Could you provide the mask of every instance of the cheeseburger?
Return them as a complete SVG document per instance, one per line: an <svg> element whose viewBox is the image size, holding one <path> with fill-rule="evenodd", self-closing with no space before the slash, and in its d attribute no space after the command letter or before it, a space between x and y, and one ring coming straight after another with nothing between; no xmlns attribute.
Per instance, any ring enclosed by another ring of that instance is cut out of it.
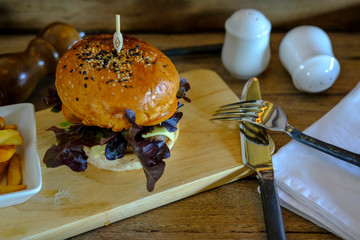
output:
<svg viewBox="0 0 360 240"><path fill-rule="evenodd" d="M57 66L55 86L57 91L46 98L48 103L60 108L69 125L65 128L52 127L48 130L54 131L59 145L54 145L45 153L44 162L49 167L54 167L66 165L75 171L85 171L88 163L99 168L115 171L123 171L143 168L146 176L148 191L152 191L156 182L162 175L165 165L164 159L170 156L170 149L177 139L179 132L178 123L182 116L178 109L183 105L177 101L181 98L187 101L186 92L190 88L186 80L180 77L173 63L161 51L139 39L128 35L123 35L123 46L120 52L115 51L113 44L113 34L90 37L75 44L61 58Z"/></svg>

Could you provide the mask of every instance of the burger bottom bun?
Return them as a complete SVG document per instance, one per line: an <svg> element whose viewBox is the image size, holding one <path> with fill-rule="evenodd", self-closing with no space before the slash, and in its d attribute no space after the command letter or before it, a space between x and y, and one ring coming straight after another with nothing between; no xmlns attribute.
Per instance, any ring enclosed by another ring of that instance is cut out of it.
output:
<svg viewBox="0 0 360 240"><path fill-rule="evenodd" d="M96 167L102 169L118 172L133 170L138 169L142 169L142 165L137 157L134 152L127 153L124 157L119 159L111 160L106 159L105 155L94 157L91 151L91 147L84 146L84 150L88 157L87 162ZM173 141L169 139L166 143L169 149L171 149L175 143L178 137L179 133L179 126L177 126L178 128L175 132L175 137Z"/></svg>

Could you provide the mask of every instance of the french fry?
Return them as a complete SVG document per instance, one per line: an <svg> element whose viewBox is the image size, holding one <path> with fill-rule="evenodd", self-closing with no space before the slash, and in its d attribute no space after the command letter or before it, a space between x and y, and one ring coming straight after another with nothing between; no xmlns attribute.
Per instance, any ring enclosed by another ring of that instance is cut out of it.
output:
<svg viewBox="0 0 360 240"><path fill-rule="evenodd" d="M15 124L8 124L10 125L5 125L4 129L10 129L17 130L17 125Z"/></svg>
<svg viewBox="0 0 360 240"><path fill-rule="evenodd" d="M0 162L0 180L6 171L9 163L10 163L10 158L9 160L4 162Z"/></svg>
<svg viewBox="0 0 360 240"><path fill-rule="evenodd" d="M4 130L0 130L0 145L22 145L23 143L23 138L19 132L13 129L2 129Z"/></svg>
<svg viewBox="0 0 360 240"><path fill-rule="evenodd" d="M16 146L14 145L3 145L5 146L0 146L0 162L5 162L9 160L14 154L16 150Z"/></svg>
<svg viewBox="0 0 360 240"><path fill-rule="evenodd" d="M27 185L10 185L12 186L4 185L0 185L0 194L9 193L18 191L23 190L27 188Z"/></svg>
<svg viewBox="0 0 360 240"><path fill-rule="evenodd" d="M21 161L19 155L20 154L15 153L10 160L10 163L8 168L7 177L7 185L20 185L20 184L22 181L22 176Z"/></svg>
<svg viewBox="0 0 360 240"><path fill-rule="evenodd" d="M0 115L0 129L4 129L5 125L5 122L4 117L3 119Z"/></svg>

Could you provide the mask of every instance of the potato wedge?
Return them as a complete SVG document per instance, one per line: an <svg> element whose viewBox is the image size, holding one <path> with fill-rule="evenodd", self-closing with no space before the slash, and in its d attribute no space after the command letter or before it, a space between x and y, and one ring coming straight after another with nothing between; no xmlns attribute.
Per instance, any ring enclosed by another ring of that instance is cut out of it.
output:
<svg viewBox="0 0 360 240"><path fill-rule="evenodd" d="M4 129L10 129L17 130L18 128L16 124L8 124L10 125L5 125Z"/></svg>
<svg viewBox="0 0 360 240"><path fill-rule="evenodd" d="M12 129L2 129L4 130L0 130L0 145L19 145L23 144L23 138L21 134L17 131Z"/></svg>
<svg viewBox="0 0 360 240"><path fill-rule="evenodd" d="M2 145L4 146L0 146L0 162L5 162L7 161L13 156L16 151L16 146L14 145Z"/></svg>
<svg viewBox="0 0 360 240"><path fill-rule="evenodd" d="M27 185L14 185L10 186L6 185L0 185L0 194L9 193L18 191L23 190L27 188Z"/></svg>
<svg viewBox="0 0 360 240"><path fill-rule="evenodd" d="M10 160L10 161L7 174L7 185L20 185L22 181L22 175L21 162L19 154L15 153Z"/></svg>
<svg viewBox="0 0 360 240"><path fill-rule="evenodd" d="M0 117L0 130L5 128L5 121L3 117Z"/></svg>
<svg viewBox="0 0 360 240"><path fill-rule="evenodd" d="M4 162L0 162L0 179L1 179L6 171L8 166L10 162L10 158L9 160Z"/></svg>

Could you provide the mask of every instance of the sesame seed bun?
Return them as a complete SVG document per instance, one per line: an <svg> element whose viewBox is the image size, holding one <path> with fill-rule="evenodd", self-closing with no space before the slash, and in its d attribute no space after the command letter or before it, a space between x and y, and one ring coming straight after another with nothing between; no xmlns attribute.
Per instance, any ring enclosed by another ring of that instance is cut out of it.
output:
<svg viewBox="0 0 360 240"><path fill-rule="evenodd" d="M97 126L111 129L115 131L121 131L130 127L124 115L125 109L134 110L137 124L143 126L155 125L168 119L175 113L177 106L176 94L180 83L180 77L173 63L160 51L154 47L134 37L123 35L123 48L118 54L113 45L113 35L108 34L88 38L77 43L61 57L57 67L55 84L62 103L64 116L69 122L80 123L87 126Z"/></svg>

